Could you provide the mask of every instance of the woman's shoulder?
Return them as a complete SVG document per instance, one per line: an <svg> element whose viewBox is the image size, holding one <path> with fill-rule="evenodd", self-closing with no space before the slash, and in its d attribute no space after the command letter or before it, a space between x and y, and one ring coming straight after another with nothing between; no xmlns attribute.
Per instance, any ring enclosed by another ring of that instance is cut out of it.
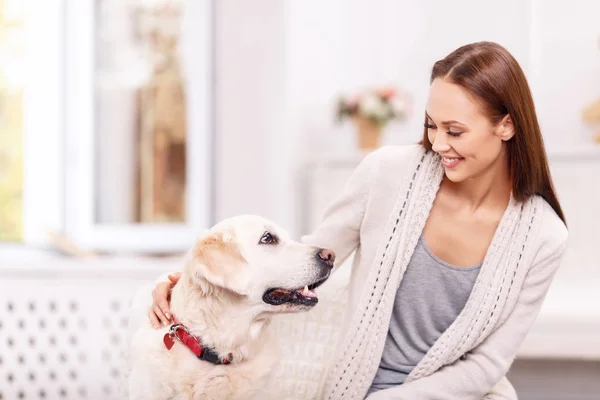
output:
<svg viewBox="0 0 600 400"><path fill-rule="evenodd" d="M412 145L391 145L383 146L376 150L368 154L365 158L366 163L376 164L378 169L381 171L397 171L406 168L411 165L414 159L425 152L425 148L418 144Z"/></svg>
<svg viewBox="0 0 600 400"><path fill-rule="evenodd" d="M566 225L546 200L539 196L535 196L534 201L541 220L535 240L535 246L536 252L535 261L538 262L553 256L560 256L565 249L568 239L568 230Z"/></svg>

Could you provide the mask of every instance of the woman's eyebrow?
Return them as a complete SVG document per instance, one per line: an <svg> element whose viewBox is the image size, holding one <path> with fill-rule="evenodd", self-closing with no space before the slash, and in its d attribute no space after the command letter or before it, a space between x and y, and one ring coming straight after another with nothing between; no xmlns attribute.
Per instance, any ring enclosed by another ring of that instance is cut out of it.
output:
<svg viewBox="0 0 600 400"><path fill-rule="evenodd" d="M444 125L449 125L456 124L465 125L465 124L459 121L453 120L449 120L445 121L442 121L441 124ZM426 111L426 117L433 121L433 120Z"/></svg>

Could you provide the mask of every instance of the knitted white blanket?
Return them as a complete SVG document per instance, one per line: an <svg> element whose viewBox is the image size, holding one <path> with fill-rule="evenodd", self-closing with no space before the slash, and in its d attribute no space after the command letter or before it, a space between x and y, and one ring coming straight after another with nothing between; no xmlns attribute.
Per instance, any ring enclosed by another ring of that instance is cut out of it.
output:
<svg viewBox="0 0 600 400"><path fill-rule="evenodd" d="M317 291L319 302L315 307L306 313L276 316L272 323L281 347L282 357L268 384L268 393L276 393L281 400L313 400L318 398L319 384L323 377L326 369L326 364L333 352L339 335L344 313L347 307L347 288L352 256Z"/></svg>

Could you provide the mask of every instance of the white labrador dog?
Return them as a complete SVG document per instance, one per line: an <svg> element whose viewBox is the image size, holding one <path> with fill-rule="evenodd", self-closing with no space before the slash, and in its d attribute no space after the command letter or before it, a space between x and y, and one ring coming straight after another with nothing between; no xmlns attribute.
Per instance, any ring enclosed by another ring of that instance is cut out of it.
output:
<svg viewBox="0 0 600 400"><path fill-rule="evenodd" d="M268 220L254 216L240 216L223 221L198 240L185 259L181 278L171 292L171 310L178 325L157 329L153 328L147 318L148 309L152 301L150 286L138 291L133 302L130 323L130 368L128 382L129 398L133 400L174 399L264 399L276 394L260 393L266 381L279 359L279 347L268 325L274 314L307 311L319 301L313 290L328 279L335 257L332 251L312 247L291 240L287 232Z"/></svg>

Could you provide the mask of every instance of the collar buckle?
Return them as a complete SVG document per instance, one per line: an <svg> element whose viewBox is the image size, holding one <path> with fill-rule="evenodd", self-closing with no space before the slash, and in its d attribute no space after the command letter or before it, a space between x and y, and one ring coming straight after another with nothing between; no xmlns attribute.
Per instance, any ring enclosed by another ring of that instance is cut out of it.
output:
<svg viewBox="0 0 600 400"><path fill-rule="evenodd" d="M175 323L170 326L169 331L169 336L176 339L180 342L182 342L182 340L178 334L177 336L177 331L180 329L187 333L188 335L190 334L187 328L183 325L178 323Z"/></svg>

